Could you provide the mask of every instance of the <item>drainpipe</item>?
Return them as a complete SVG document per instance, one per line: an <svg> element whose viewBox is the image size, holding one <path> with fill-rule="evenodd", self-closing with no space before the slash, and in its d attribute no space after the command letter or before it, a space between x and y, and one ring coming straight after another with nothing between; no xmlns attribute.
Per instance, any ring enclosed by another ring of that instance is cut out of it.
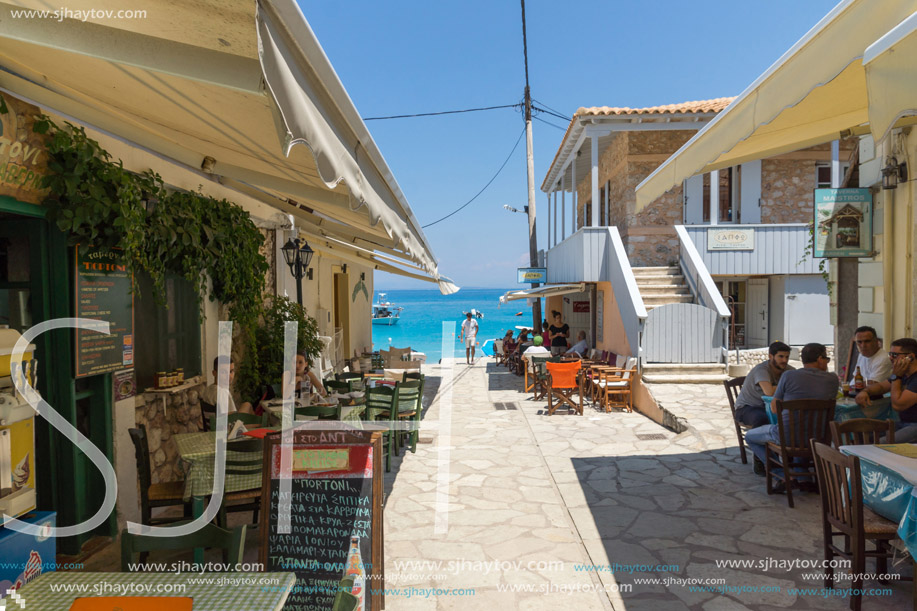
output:
<svg viewBox="0 0 917 611"><path fill-rule="evenodd" d="M893 192L889 190L881 190L883 201L883 242L882 247L883 269L883 279L884 319L883 330L884 346L887 351L892 340L893 314L893 293L892 289L894 269L893 242L894 221L893 204L894 199Z"/></svg>

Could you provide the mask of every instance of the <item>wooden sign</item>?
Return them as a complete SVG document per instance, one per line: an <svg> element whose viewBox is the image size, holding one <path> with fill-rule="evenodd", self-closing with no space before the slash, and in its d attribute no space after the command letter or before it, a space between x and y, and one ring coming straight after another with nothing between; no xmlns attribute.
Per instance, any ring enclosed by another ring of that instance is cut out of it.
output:
<svg viewBox="0 0 917 611"><path fill-rule="evenodd" d="M76 266L74 285L77 317L99 320L110 323L110 334L106 335L90 330L78 329L76 333L75 350L75 377L84 377L133 367L133 310L132 277L124 265L111 253L105 253L78 244L75 255Z"/></svg>
<svg viewBox="0 0 917 611"><path fill-rule="evenodd" d="M0 194L12 197L20 201L33 204L40 204L49 191L41 186L42 179L48 173L47 164L46 136L33 131L34 118L42 113L39 108L7 94L2 94L0 108Z"/></svg>
<svg viewBox="0 0 917 611"><path fill-rule="evenodd" d="M352 594L361 601L356 608L368 611L382 610L383 564L382 510L383 481L381 432L356 430L323 422L321 429L299 428L293 432L290 504L290 533L281 533L279 529L279 511L283 473L281 466L282 433L275 433L265 438L260 537L260 559L265 571L294 572L298 580L284 607L284 611L316 611L330 609L342 580L348 577L355 579Z"/></svg>

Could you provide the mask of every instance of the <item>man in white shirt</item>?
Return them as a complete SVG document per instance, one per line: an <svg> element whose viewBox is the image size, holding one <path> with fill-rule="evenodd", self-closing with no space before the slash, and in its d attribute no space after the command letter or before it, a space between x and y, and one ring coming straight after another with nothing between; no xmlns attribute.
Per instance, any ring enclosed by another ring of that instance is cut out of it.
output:
<svg viewBox="0 0 917 611"><path fill-rule="evenodd" d="M866 385L887 381L892 373L892 362L889 358L887 352L881 347L874 328L867 326L861 326L855 330L855 339L859 355L853 371L847 372L850 380L850 385L853 386L855 381L856 367L858 367Z"/></svg>
<svg viewBox="0 0 917 611"><path fill-rule="evenodd" d="M588 345L586 339L586 331L580 330L577 335L577 341L570 349L566 351L567 355L575 354L582 357L588 352Z"/></svg>
<svg viewBox="0 0 917 611"><path fill-rule="evenodd" d="M551 351L543 346L543 337L539 335L536 335L533 340L533 344L522 353L523 360L528 361L528 357L535 355L550 355Z"/></svg>
<svg viewBox="0 0 917 611"><path fill-rule="evenodd" d="M478 331L478 323L473 317L471 312L466 312L466 319L462 324L460 336L460 341L464 341L466 348L466 364L472 364L474 360L475 347L476 343L476 335Z"/></svg>

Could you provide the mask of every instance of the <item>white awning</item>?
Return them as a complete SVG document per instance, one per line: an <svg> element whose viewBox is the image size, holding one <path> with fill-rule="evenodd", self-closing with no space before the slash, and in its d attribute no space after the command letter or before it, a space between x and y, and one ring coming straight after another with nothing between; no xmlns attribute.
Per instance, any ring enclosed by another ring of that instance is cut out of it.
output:
<svg viewBox="0 0 917 611"><path fill-rule="evenodd" d="M585 291L586 283L579 283L577 284L569 284L547 285L535 288L506 292L500 299L500 303L504 303L515 300L543 298L553 296L581 292Z"/></svg>
<svg viewBox="0 0 917 611"><path fill-rule="evenodd" d="M877 142L883 138L896 119L916 107L913 51L908 53L914 43L903 23L917 10L917 0L844 0L827 15L712 121L637 186L636 212L691 176L828 142L849 134L873 133ZM901 53L879 53L884 59L877 59L864 68L864 51L899 25L903 27L895 41L906 44ZM868 84L874 78L879 79L876 85Z"/></svg>
<svg viewBox="0 0 917 611"><path fill-rule="evenodd" d="M76 17L62 19L12 18L12 10L43 8L30 0L13 0L0 6L0 87L55 114L63 115L200 173L202 169L231 188L240 189L286 214L300 208L335 220L360 236L419 265L424 276L437 283L441 280L434 255L401 190L295 0L191 0L179 3L155 0L143 3L144 18L108 20L91 0L72 0L66 9Z"/></svg>

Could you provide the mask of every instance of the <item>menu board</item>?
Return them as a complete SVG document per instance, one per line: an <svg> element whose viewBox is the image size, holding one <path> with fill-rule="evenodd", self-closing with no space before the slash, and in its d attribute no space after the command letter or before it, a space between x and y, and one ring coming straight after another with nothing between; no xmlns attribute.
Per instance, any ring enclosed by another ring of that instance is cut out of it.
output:
<svg viewBox="0 0 917 611"><path fill-rule="evenodd" d="M260 532L260 561L267 571L294 572L298 578L283 608L287 611L326 611L331 609L342 579L354 578L352 594L358 598L357 610L377 611L382 609L383 572L382 531L382 457L380 432L354 430L348 428L298 429L293 432L290 502L290 533L279 533L278 517L283 475L281 468L281 432L265 437L265 455Z"/></svg>
<svg viewBox="0 0 917 611"><path fill-rule="evenodd" d="M92 330L77 329L75 345L75 377L83 377L133 367L133 309L132 278L125 265L114 253L106 253L78 244L75 255L75 285L76 317L105 321L110 324L108 336Z"/></svg>

